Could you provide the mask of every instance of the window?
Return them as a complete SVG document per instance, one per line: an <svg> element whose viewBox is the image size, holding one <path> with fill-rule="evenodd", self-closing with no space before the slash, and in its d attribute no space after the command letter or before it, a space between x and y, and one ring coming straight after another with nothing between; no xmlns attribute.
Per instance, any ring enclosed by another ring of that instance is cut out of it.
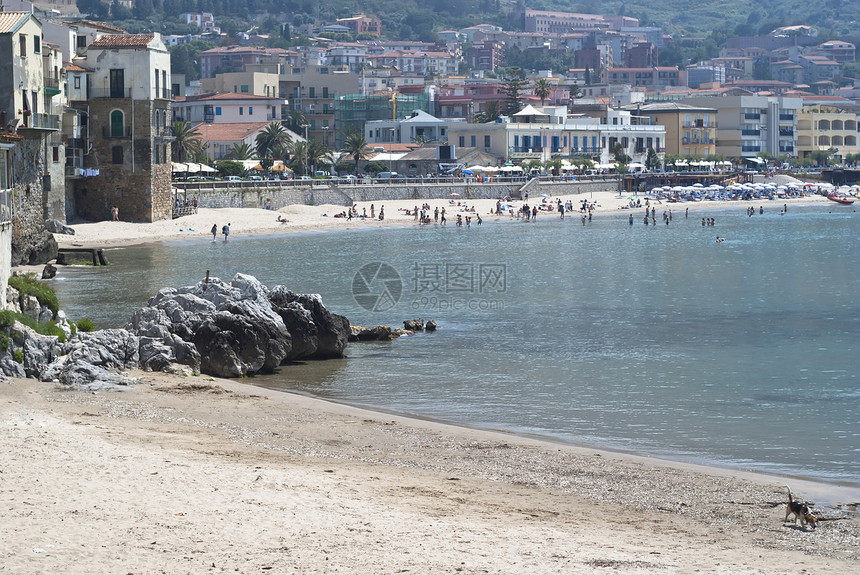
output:
<svg viewBox="0 0 860 575"><path fill-rule="evenodd" d="M239 108L239 115L242 116L244 115L244 108L245 107L241 106Z"/></svg>
<svg viewBox="0 0 860 575"><path fill-rule="evenodd" d="M19 37L20 57L26 57L27 53L26 46L26 36L24 35L20 35Z"/></svg>
<svg viewBox="0 0 860 575"><path fill-rule="evenodd" d="M249 91L249 86L247 85L241 85L241 93L248 93Z"/></svg>
<svg viewBox="0 0 860 575"><path fill-rule="evenodd" d="M122 137L124 130L124 113L120 110L113 110L110 115L110 137Z"/></svg>
<svg viewBox="0 0 860 575"><path fill-rule="evenodd" d="M315 98L315 87L309 87L308 92L308 97L311 98Z"/></svg>
<svg viewBox="0 0 860 575"><path fill-rule="evenodd" d="M110 69L109 73L110 91L110 98L121 98L125 97L124 76L124 69Z"/></svg>
<svg viewBox="0 0 860 575"><path fill-rule="evenodd" d="M476 147L476 136L474 135L473 134L470 138L470 146L472 147Z"/></svg>
<svg viewBox="0 0 860 575"><path fill-rule="evenodd" d="M461 148L464 147L465 147L465 136L461 135L460 137L459 135L459 144L458 144Z"/></svg>
<svg viewBox="0 0 860 575"><path fill-rule="evenodd" d="M75 75L73 76L74 82L74 88L76 89L80 89L81 87L81 79L79 75Z"/></svg>
<svg viewBox="0 0 860 575"><path fill-rule="evenodd" d="M40 54L41 52L41 40L39 36L35 36L34 35L33 40L34 49L33 50L34 54Z"/></svg>
<svg viewBox="0 0 860 575"><path fill-rule="evenodd" d="M491 138L489 135L485 135L484 138L484 146L485 148L489 148L491 145Z"/></svg>
<svg viewBox="0 0 860 575"><path fill-rule="evenodd" d="M322 97L324 98L328 98L329 96L329 91L328 87L323 87L322 90Z"/></svg>
<svg viewBox="0 0 860 575"><path fill-rule="evenodd" d="M52 149L52 159L54 163L59 162L59 146L53 146Z"/></svg>
<svg viewBox="0 0 860 575"><path fill-rule="evenodd" d="M124 152L122 146L113 146L111 150L112 150L112 164L123 164L124 158Z"/></svg>
<svg viewBox="0 0 860 575"><path fill-rule="evenodd" d="M253 108L254 107L250 106L248 108L248 116L253 115Z"/></svg>
<svg viewBox="0 0 860 575"><path fill-rule="evenodd" d="M215 107L215 114L216 116L220 116L222 113L222 108L220 107Z"/></svg>
<svg viewBox="0 0 860 575"><path fill-rule="evenodd" d="M86 36L84 35L78 35L76 38L76 48L81 49L86 48L87 45L86 40Z"/></svg>

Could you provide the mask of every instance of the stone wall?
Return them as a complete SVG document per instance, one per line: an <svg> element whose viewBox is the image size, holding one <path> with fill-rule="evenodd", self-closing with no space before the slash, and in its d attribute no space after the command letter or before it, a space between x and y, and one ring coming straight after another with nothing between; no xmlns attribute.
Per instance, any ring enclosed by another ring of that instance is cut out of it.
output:
<svg viewBox="0 0 860 575"><path fill-rule="evenodd" d="M29 262L29 248L44 230L43 177L45 172L44 137L42 132L31 130L20 130L19 134L22 138L14 149L12 158L14 178L12 205L14 215L12 238L12 265L14 266Z"/></svg>
<svg viewBox="0 0 860 575"><path fill-rule="evenodd" d="M273 209L295 204L314 205L331 204L348 206L356 202L403 200L413 200L418 201L450 198L454 194L461 199L495 199L507 197L520 198L524 182L509 183L441 183L437 184L411 183L385 185L373 184L337 184L324 182L305 185L279 184L267 183L252 187L245 183L232 187L228 183L204 184L173 184L180 190L180 198L191 200L196 197L200 208L264 208L268 200ZM577 194L617 189L617 181L549 182L532 180L527 189L532 198L544 193L551 196Z"/></svg>
<svg viewBox="0 0 860 575"><path fill-rule="evenodd" d="M86 158L86 168L99 168L99 175L75 180L74 203L77 217L97 221L110 219L112 206L118 207L120 219L125 221L150 222L171 217L171 182L170 145L164 140L157 138L153 120L153 101L133 100L125 98L91 100L89 106L89 127L93 148ZM122 110L126 127L122 135L114 137L110 134L110 115L113 110ZM156 163L154 146L164 146L159 155L165 159L160 163ZM121 149L121 162L114 163L114 148Z"/></svg>

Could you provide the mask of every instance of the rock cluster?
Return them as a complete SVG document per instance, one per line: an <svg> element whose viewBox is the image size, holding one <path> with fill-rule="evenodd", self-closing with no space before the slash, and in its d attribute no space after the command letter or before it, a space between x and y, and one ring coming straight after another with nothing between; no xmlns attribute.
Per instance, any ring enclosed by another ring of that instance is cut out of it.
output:
<svg viewBox="0 0 860 575"><path fill-rule="evenodd" d="M364 341L390 341L404 335L412 335L417 332L422 331L435 331L438 325L434 320L430 320L425 324L422 318L403 321L404 328L393 329L389 326L385 325L380 325L375 327L369 328L358 326L350 326L349 342Z"/></svg>
<svg viewBox="0 0 860 575"><path fill-rule="evenodd" d="M216 278L180 289L164 288L134 314L125 328L77 334L61 345L55 337L42 336L17 322L10 330L11 347L0 351L0 368L7 376L32 377L88 388L111 384L126 384L130 381L120 372L133 368L157 371L203 373L223 377L237 377L268 372L289 361L342 357L350 331L346 317L330 313L323 305L320 296L296 294L281 286L269 289L252 276L237 274L229 284Z"/></svg>

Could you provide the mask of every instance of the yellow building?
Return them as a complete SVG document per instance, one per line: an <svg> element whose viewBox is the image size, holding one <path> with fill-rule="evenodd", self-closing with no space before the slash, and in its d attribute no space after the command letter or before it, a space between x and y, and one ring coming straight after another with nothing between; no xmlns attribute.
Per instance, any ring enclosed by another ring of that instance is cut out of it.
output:
<svg viewBox="0 0 860 575"><path fill-rule="evenodd" d="M716 155L717 110L716 109L671 102L659 102L633 107L627 107L634 115L639 116L639 122L647 124L660 125L665 128L665 153L669 155L694 156L703 158Z"/></svg>
<svg viewBox="0 0 860 575"><path fill-rule="evenodd" d="M860 146L858 146L858 114L832 106L828 106L817 104L804 105L798 116L797 133L797 141L798 157L807 157L812 151L830 151L835 158L841 159L847 155L860 153Z"/></svg>

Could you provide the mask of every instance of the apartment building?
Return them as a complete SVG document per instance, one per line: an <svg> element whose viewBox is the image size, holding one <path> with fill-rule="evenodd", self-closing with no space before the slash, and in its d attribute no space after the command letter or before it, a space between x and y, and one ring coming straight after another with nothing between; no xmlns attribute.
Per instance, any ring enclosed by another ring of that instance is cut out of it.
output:
<svg viewBox="0 0 860 575"><path fill-rule="evenodd" d="M722 96L698 97L686 98L681 102L688 105L716 109L718 127L716 153L728 158L754 158L760 152L765 152L777 157L784 156L797 156L797 119L803 105L803 99L778 96L736 95L726 94Z"/></svg>
<svg viewBox="0 0 860 575"><path fill-rule="evenodd" d="M665 132L665 153L673 155L694 156L702 158L716 155L717 131L717 109L691 105L675 102L659 102L625 107L636 115L641 123L664 126Z"/></svg>
<svg viewBox="0 0 860 575"><path fill-rule="evenodd" d="M815 151L826 151L831 153L834 158L840 159L849 154L860 154L860 145L858 145L858 118L860 114L854 111L837 107L817 104L803 105L798 115L797 126L797 156L803 158Z"/></svg>

